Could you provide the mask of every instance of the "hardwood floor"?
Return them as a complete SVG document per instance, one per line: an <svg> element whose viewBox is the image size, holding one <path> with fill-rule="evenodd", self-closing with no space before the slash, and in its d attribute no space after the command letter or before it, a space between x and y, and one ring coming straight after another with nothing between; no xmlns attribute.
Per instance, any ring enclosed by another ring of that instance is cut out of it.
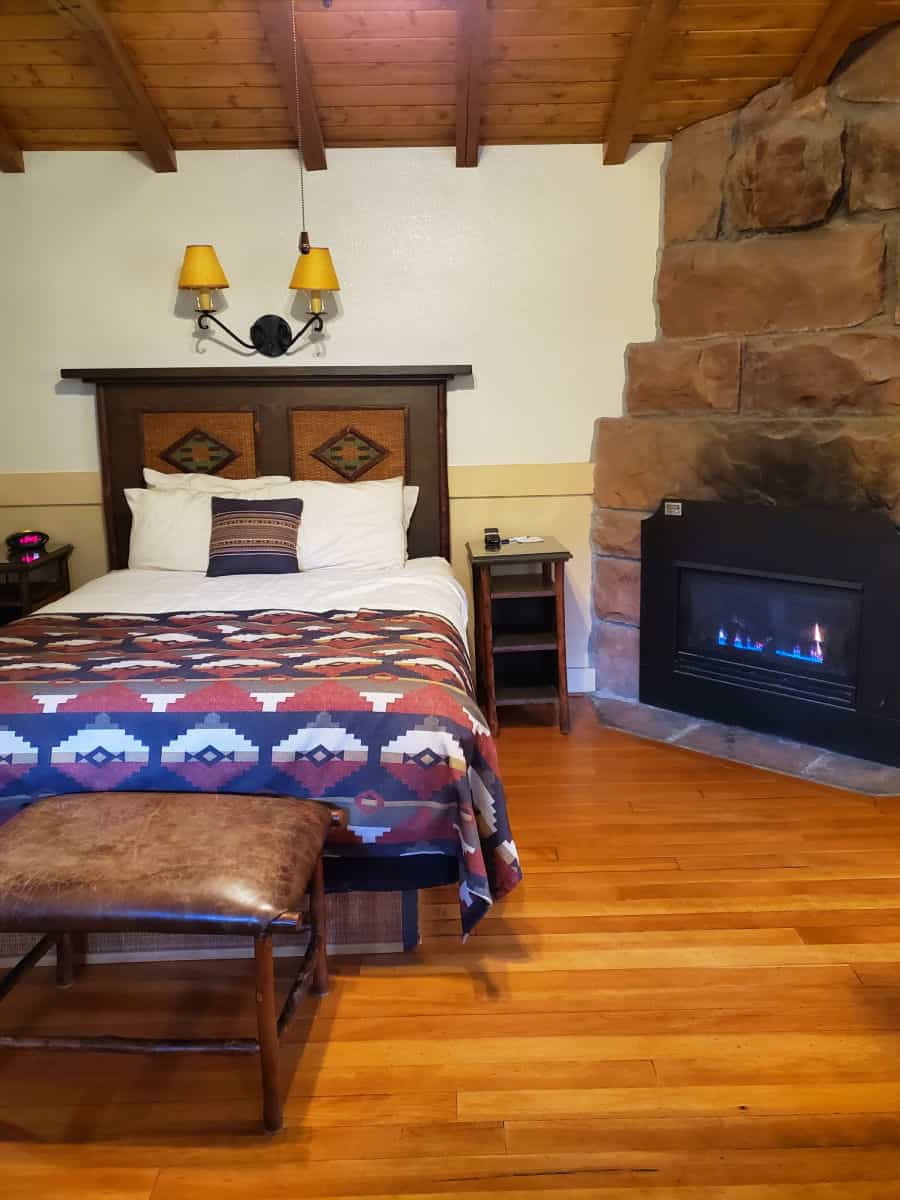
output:
<svg viewBox="0 0 900 1200"><path fill-rule="evenodd" d="M283 1065L290 1084L284 1133L271 1140L258 1132L257 1070L254 1061L181 1058L168 1061L56 1055L0 1056L0 1195L6 1200L282 1200L322 1196L431 1196L455 1193L501 1200L546 1191L565 1200L874 1200L900 1197L900 798L873 800L601 730L583 701L568 740L550 727L503 728L500 747L511 813L528 880L462 946L452 891L433 892L423 899L423 945L417 955L334 960L333 993L294 1025ZM49 972L37 971L0 1009L0 1027L217 1036L253 1028L249 962L93 967L68 992L56 993Z"/></svg>

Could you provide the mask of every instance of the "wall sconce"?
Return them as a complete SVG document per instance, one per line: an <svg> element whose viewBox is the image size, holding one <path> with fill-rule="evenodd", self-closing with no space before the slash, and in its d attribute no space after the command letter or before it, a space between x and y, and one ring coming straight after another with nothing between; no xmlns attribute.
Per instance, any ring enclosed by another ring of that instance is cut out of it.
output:
<svg viewBox="0 0 900 1200"><path fill-rule="evenodd" d="M208 330L210 320L243 347L270 357L278 357L284 354L311 328L318 332L323 329L326 312L324 293L341 290L328 248L309 247L307 239L305 246L301 241L301 250L289 287L307 292L309 320L294 335L288 322L274 314L267 314L257 319L250 328L250 342L242 339L216 317L211 292L229 287L229 283L212 245L190 245L186 247L178 284L179 289L195 291L196 295L197 324L199 329Z"/></svg>

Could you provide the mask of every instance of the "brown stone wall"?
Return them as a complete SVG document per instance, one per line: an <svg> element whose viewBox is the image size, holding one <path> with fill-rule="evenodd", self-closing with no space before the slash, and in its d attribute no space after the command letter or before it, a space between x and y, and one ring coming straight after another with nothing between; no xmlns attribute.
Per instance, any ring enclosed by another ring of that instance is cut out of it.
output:
<svg viewBox="0 0 900 1200"><path fill-rule="evenodd" d="M656 284L660 329L656 342L628 346L624 418L598 420L595 439L594 582L593 656L599 692L631 697L637 694L641 520L666 496L713 500L884 508L900 524L900 30L897 24L860 43L832 83L795 102L787 81L758 94L741 110L693 126L674 137L665 185L663 239Z"/></svg>

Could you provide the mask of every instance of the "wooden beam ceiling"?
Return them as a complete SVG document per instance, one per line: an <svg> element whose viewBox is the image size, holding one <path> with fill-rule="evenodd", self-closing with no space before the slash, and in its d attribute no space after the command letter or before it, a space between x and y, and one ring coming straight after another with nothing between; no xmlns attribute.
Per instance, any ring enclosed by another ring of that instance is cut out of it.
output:
<svg viewBox="0 0 900 1200"><path fill-rule="evenodd" d="M18 144L3 124L0 122L0 172L19 173L24 172L24 160L22 151Z"/></svg>
<svg viewBox="0 0 900 1200"><path fill-rule="evenodd" d="M459 146L460 162L475 163L481 145L608 142L606 162L621 161L630 142L665 140L687 125L741 107L752 96L814 61L824 73L823 43L834 42L829 59L850 39L900 16L900 0L860 0L855 29L846 0L690 0L679 4L663 33L674 0L349 0L347 0L294 0L296 29L304 59L301 74L307 166L325 165L321 146ZM73 15L106 5L107 18L139 80L146 88L175 146L186 149L288 148L297 145L289 0L90 0L0 0L0 114L15 144L23 150L138 149L130 95L123 105L85 47ZM470 37L473 14L482 39ZM281 25L265 28L270 11ZM836 26L844 26L844 39L833 37Z"/></svg>
<svg viewBox="0 0 900 1200"><path fill-rule="evenodd" d="M130 56L110 24L98 0L48 0L50 7L64 19L79 35L83 48L117 99L150 163L157 172L175 172L177 168L174 146L167 129L138 75Z"/></svg>
<svg viewBox="0 0 900 1200"><path fill-rule="evenodd" d="M630 40L626 54L622 76L608 121L604 154L604 165L616 165L624 163L630 146L637 131L645 98L661 59L671 22L680 0L645 0L640 24Z"/></svg>
<svg viewBox="0 0 900 1200"><path fill-rule="evenodd" d="M828 8L809 45L803 54L793 74L793 88L795 98L799 98L815 88L826 83L847 47L861 31L862 27L871 19L873 5L870 0L836 0Z"/></svg>
<svg viewBox="0 0 900 1200"><path fill-rule="evenodd" d="M456 163L457 167L476 167L478 162L483 94L483 66L486 52L487 34L487 0L459 0L457 15Z"/></svg>
<svg viewBox="0 0 900 1200"><path fill-rule="evenodd" d="M304 164L308 171L327 169L324 141L316 102L310 78L309 68L299 33L296 37L296 64L294 57L294 34L292 0L259 0L260 17L294 131L296 136L297 102L299 90L299 115Z"/></svg>

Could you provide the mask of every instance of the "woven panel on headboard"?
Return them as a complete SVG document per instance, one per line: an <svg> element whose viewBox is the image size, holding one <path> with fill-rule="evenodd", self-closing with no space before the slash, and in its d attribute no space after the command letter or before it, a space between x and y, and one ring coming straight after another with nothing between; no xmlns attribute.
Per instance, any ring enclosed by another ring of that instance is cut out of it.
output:
<svg viewBox="0 0 900 1200"><path fill-rule="evenodd" d="M294 409L291 413L292 443L292 476L297 479L324 480L333 482L383 479L399 476L406 477L407 415L406 407L391 408L314 408Z"/></svg>
<svg viewBox="0 0 900 1200"><path fill-rule="evenodd" d="M249 411L163 412L148 411L142 414L143 430L143 465L165 472L204 473L234 478L251 478L256 476L255 414Z"/></svg>

